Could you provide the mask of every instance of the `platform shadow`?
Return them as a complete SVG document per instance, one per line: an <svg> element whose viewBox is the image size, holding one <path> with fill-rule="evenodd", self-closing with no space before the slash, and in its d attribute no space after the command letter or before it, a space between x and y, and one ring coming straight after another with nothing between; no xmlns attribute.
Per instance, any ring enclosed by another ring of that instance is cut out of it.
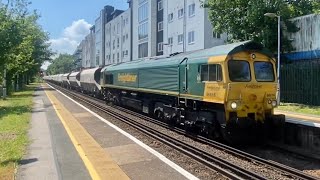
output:
<svg viewBox="0 0 320 180"><path fill-rule="evenodd" d="M17 115L24 114L22 113L30 112L31 108L32 107L26 106L17 106L13 107L0 107L0 119L3 119L1 118L12 114Z"/></svg>
<svg viewBox="0 0 320 180"><path fill-rule="evenodd" d="M38 162L38 158L31 158L27 159L23 159L21 160L15 159L11 159L4 161L0 162L1 167L2 166L5 166L11 163L18 163L20 165L24 165L36 162L37 160Z"/></svg>
<svg viewBox="0 0 320 180"><path fill-rule="evenodd" d="M55 91L55 90L49 87L39 87L34 90L36 91Z"/></svg>
<svg viewBox="0 0 320 180"><path fill-rule="evenodd" d="M38 158L30 158L28 159L23 159L19 161L18 162L19 165L24 165L32 163L38 161Z"/></svg>

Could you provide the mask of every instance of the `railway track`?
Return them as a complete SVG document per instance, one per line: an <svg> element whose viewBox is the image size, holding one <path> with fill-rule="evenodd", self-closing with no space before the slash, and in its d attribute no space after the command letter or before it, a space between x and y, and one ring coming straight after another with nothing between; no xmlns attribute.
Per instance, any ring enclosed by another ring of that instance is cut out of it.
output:
<svg viewBox="0 0 320 180"><path fill-rule="evenodd" d="M118 110L152 123L175 132L181 135L187 136L200 143L202 143L220 150L247 161L254 163L259 163L259 164L279 171L286 175L287 178L298 179L317 179L314 177L306 174L299 170L271 161L266 160L215 141L199 136L191 136L185 133L185 131L175 127L171 127L164 123L155 119L118 106L114 107L104 105L104 101L95 99L90 96L73 92L54 85L58 89L62 91L75 99L84 103L97 110L115 118L125 123L150 137L155 139L170 147L175 149L188 156L203 164L209 168L220 173L229 178L234 179L269 179L258 173L250 171L244 168L229 162L217 156L210 154L205 151L174 138L153 128L141 124L132 118L115 111Z"/></svg>

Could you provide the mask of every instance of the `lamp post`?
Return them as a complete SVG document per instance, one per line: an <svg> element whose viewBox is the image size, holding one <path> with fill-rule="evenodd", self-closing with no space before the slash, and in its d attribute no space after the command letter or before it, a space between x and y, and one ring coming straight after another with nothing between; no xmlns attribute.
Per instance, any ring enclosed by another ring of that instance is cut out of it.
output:
<svg viewBox="0 0 320 180"><path fill-rule="evenodd" d="M278 53L277 70L277 75L278 87L278 91L277 104L280 105L280 25L281 19L280 15L278 15L274 13L265 13L264 16L265 16L273 18L277 17L278 21Z"/></svg>

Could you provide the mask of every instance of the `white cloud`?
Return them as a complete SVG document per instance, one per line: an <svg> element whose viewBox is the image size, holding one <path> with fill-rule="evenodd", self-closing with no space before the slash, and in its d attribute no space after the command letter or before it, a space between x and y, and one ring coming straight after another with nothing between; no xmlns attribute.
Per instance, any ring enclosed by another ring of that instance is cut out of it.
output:
<svg viewBox="0 0 320 180"><path fill-rule="evenodd" d="M59 54L62 53L66 53L73 54L77 46L85 37L90 32L90 28L92 25L87 22L83 19L79 19L81 20L74 21L69 27L67 27L64 29L61 37L56 39L50 39L49 41L51 44L51 49Z"/></svg>
<svg viewBox="0 0 320 180"><path fill-rule="evenodd" d="M75 21L72 24L72 25L66 28L65 29L63 33L64 35L64 37L69 37L67 38L71 39L75 40L80 41L88 34L89 34L89 30L92 25L88 23L83 19L79 19L81 20Z"/></svg>

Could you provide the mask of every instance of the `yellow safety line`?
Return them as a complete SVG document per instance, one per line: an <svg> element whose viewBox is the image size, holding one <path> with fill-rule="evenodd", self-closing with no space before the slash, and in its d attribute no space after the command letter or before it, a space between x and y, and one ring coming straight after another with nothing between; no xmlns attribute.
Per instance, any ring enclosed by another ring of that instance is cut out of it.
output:
<svg viewBox="0 0 320 180"><path fill-rule="evenodd" d="M87 144L83 145L79 142L74 134L80 133L83 137L80 140L88 142L85 140L89 138L89 143L90 143L90 138L94 139L87 133L75 132L71 129L66 121L61 114L60 111L67 111L61 113L69 113L59 101L52 93L45 90L45 94L46 93L55 110L65 129L71 140L79 155L83 161L92 179L96 180L107 179L114 179L116 176L116 179L129 179L129 177L116 165L114 163L106 153L106 160L104 160L105 164L97 163L97 159L105 157L95 157L98 153L96 152L100 150L96 148L94 143L90 144ZM73 122L82 127L77 129L74 126L73 129L80 131L85 129L77 122ZM96 153L91 156L89 156L89 153ZM114 171L112 172L106 172L106 170ZM61 105L61 109L57 108L57 106L60 107ZM89 149L85 149L84 146L88 148ZM85 137L86 135L91 137ZM98 147L102 149L101 146ZM95 164L93 164L96 163L96 167Z"/></svg>

